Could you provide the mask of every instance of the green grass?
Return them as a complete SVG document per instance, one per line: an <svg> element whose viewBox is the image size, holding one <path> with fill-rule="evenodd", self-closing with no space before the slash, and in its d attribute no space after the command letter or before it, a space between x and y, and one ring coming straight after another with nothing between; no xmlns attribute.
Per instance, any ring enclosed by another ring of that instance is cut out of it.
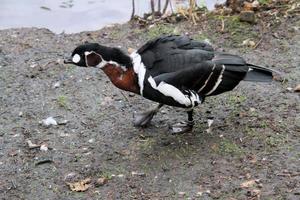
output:
<svg viewBox="0 0 300 200"><path fill-rule="evenodd" d="M263 5L265 5L271 3L271 0L258 0L259 3Z"/></svg>
<svg viewBox="0 0 300 200"><path fill-rule="evenodd" d="M164 34L179 34L180 32L179 30L174 27L176 26L170 25L161 24L157 24L152 27L147 30L146 35L147 39L152 39Z"/></svg>
<svg viewBox="0 0 300 200"><path fill-rule="evenodd" d="M208 19L212 20L211 21L209 29L214 31L211 31L216 34L226 34L228 38L224 41L224 46L237 47L241 47L244 40L249 39L255 41L253 42L257 41L260 33L256 30L252 30L254 26L250 24L245 22L241 22L239 19L239 16L235 15L231 16L215 15L210 14L212 15L207 15ZM222 21L224 22L224 28L223 33L215 31L217 26L220 31L221 27ZM215 23L217 20L217 24Z"/></svg>
<svg viewBox="0 0 300 200"><path fill-rule="evenodd" d="M218 153L225 155L242 155L244 152L242 148L241 148L235 143L234 142L227 139L225 139L221 141L218 147Z"/></svg>
<svg viewBox="0 0 300 200"><path fill-rule="evenodd" d="M238 94L236 95L230 95L229 98L228 102L230 105L234 105L242 103L246 101L247 99L248 98L244 95Z"/></svg>
<svg viewBox="0 0 300 200"><path fill-rule="evenodd" d="M60 95L59 97L58 95L57 102L59 106L65 108L66 109L70 109L68 105L68 100L66 96L62 95Z"/></svg>
<svg viewBox="0 0 300 200"><path fill-rule="evenodd" d="M112 178L112 173L105 171L106 172L101 172L99 175L100 177L105 178L108 180L111 180Z"/></svg>

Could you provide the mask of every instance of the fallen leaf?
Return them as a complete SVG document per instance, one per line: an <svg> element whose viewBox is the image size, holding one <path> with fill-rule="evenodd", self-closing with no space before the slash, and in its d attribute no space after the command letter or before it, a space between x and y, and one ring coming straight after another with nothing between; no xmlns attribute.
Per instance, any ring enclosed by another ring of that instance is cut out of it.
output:
<svg viewBox="0 0 300 200"><path fill-rule="evenodd" d="M91 179L89 178L87 178L78 182L70 183L65 183L69 186L70 190L78 192L83 192L87 190L88 190L89 187L91 187Z"/></svg>

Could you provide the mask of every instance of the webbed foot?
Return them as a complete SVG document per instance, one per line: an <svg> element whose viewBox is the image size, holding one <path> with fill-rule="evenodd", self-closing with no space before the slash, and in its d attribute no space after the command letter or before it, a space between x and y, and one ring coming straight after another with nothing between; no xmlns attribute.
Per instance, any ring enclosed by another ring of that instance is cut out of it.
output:
<svg viewBox="0 0 300 200"><path fill-rule="evenodd" d="M133 116L134 120L133 121L134 126L139 127L144 127L148 125L151 121L154 116L163 105L161 104L158 105L158 106L153 109L140 113L134 113Z"/></svg>
<svg viewBox="0 0 300 200"><path fill-rule="evenodd" d="M181 134L192 131L194 123L193 121L186 121L188 122L183 122L177 123L169 127L169 129L172 135L173 134Z"/></svg>

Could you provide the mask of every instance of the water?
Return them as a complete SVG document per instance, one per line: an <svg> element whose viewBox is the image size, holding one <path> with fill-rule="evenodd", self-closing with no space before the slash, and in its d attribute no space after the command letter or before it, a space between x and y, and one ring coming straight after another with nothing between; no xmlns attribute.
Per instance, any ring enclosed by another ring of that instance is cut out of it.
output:
<svg viewBox="0 0 300 200"><path fill-rule="evenodd" d="M113 23L123 23L129 20L132 10L132 0L0 0L0 29L26 27L32 27L47 28L56 33L66 32L67 33L74 33L84 31L96 30ZM140 15L150 10L150 0L135 0L136 6L136 14ZM215 3L220 3L226 0L206 0L206 4L209 9L213 8ZM183 0L173 0L172 3L173 7L180 5L187 3ZM198 3L205 4L205 0L198 0Z"/></svg>

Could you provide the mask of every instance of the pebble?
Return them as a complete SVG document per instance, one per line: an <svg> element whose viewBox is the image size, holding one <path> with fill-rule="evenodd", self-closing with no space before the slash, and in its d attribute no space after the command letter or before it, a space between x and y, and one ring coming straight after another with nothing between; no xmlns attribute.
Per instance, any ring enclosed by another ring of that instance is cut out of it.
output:
<svg viewBox="0 0 300 200"><path fill-rule="evenodd" d="M48 148L46 144L42 144L40 147L40 150L43 151L48 151Z"/></svg>
<svg viewBox="0 0 300 200"><path fill-rule="evenodd" d="M89 139L88 142L90 143L94 143L95 139L93 138L91 139Z"/></svg>
<svg viewBox="0 0 300 200"><path fill-rule="evenodd" d="M60 87L60 82L59 81L57 82L53 85L53 88L57 88Z"/></svg>
<svg viewBox="0 0 300 200"><path fill-rule="evenodd" d="M108 182L108 179L104 177L100 177L102 178L98 178L96 181L95 186L97 187L102 186Z"/></svg>
<svg viewBox="0 0 300 200"><path fill-rule="evenodd" d="M256 43L253 41L249 39L245 39L247 40L244 40L242 44L243 46L252 47L252 48L255 47Z"/></svg>
<svg viewBox="0 0 300 200"><path fill-rule="evenodd" d="M74 176L78 175L74 172L70 172L72 173L68 173L64 178L65 181L70 181L76 177Z"/></svg>
<svg viewBox="0 0 300 200"><path fill-rule="evenodd" d="M32 142L31 140L27 140L27 143L30 149L37 148L41 146L33 143Z"/></svg>
<svg viewBox="0 0 300 200"><path fill-rule="evenodd" d="M240 21L243 22L254 23L255 21L255 15L253 11L242 11L239 16Z"/></svg>
<svg viewBox="0 0 300 200"><path fill-rule="evenodd" d="M131 173L134 177L134 175L143 177L147 175L146 174L142 172L140 172L132 171Z"/></svg>
<svg viewBox="0 0 300 200"><path fill-rule="evenodd" d="M294 88L294 92L300 92L300 84L298 85Z"/></svg>
<svg viewBox="0 0 300 200"><path fill-rule="evenodd" d="M46 126L47 127L52 125L56 126L57 124L56 120L52 117L48 117L47 119L44 119L41 121L42 125Z"/></svg>

